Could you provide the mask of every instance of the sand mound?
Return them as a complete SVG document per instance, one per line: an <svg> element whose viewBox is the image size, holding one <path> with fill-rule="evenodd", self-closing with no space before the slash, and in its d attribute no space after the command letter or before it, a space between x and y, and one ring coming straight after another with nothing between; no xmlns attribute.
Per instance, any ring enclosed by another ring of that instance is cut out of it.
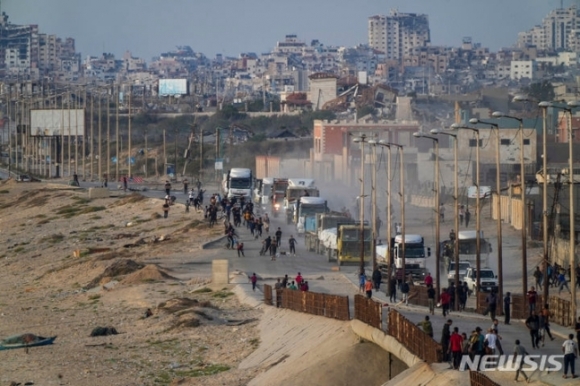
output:
<svg viewBox="0 0 580 386"><path fill-rule="evenodd" d="M167 280L176 280L176 278L168 274L160 269L155 265L146 265L145 267L137 271L132 273L122 280L122 284L139 284L145 282Z"/></svg>
<svg viewBox="0 0 580 386"><path fill-rule="evenodd" d="M103 283L103 282L110 281L110 278L126 275L142 269L144 265L129 259L124 260L119 260L107 267L103 273L92 280L92 281L85 287L89 289L97 286Z"/></svg>
<svg viewBox="0 0 580 386"><path fill-rule="evenodd" d="M116 207L138 202L142 201L146 199L146 197L138 193L133 193L117 200L108 207Z"/></svg>
<svg viewBox="0 0 580 386"><path fill-rule="evenodd" d="M203 301L201 302L196 299L186 298L173 298L159 304L158 308L169 313L175 313L187 309L195 307L199 307L206 308L213 307L210 301Z"/></svg>

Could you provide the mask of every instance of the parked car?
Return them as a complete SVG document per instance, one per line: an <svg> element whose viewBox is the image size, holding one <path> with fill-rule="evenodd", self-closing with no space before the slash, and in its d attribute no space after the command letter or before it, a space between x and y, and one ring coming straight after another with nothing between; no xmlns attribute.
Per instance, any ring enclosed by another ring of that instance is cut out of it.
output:
<svg viewBox="0 0 580 386"><path fill-rule="evenodd" d="M40 182L41 180L31 176L23 174L20 174L17 179L17 181L22 182Z"/></svg>
<svg viewBox="0 0 580 386"><path fill-rule="evenodd" d="M459 261L459 280L462 282L467 272L467 269L471 267L471 265L469 261L461 260L463 261ZM448 269L448 282L450 283L455 282L455 276L456 272L455 265L455 261L451 261L449 264Z"/></svg>
<svg viewBox="0 0 580 386"><path fill-rule="evenodd" d="M498 280L497 276L494 271L490 268L482 268L480 274L480 281L481 285L480 292L490 292L493 290L497 290L498 284ZM463 280L467 283L468 288L471 293L475 292L477 279L477 269L473 267L469 267Z"/></svg>

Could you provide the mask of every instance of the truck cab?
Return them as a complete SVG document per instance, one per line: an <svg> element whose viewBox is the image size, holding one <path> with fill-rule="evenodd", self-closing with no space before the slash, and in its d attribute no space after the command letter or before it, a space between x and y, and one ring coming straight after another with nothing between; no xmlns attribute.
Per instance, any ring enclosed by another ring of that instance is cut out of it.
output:
<svg viewBox="0 0 580 386"><path fill-rule="evenodd" d="M421 235L415 234L406 234L404 238L401 234L396 236L391 241L391 246L395 268L399 270L403 268L403 242L405 249L405 270L406 274L411 274L415 280L422 282L427 273L426 262L426 258L431 256L431 252L430 248L426 248L424 244L424 239Z"/></svg>
<svg viewBox="0 0 580 386"><path fill-rule="evenodd" d="M224 186L224 194L227 198L240 197L244 197L249 200L252 198L254 186L254 181L251 169L243 168L233 168L225 175Z"/></svg>
<svg viewBox="0 0 580 386"><path fill-rule="evenodd" d="M274 178L272 182L270 200L271 213L273 217L277 217L283 211L284 199L288 185L288 179L278 178Z"/></svg>
<svg viewBox="0 0 580 386"><path fill-rule="evenodd" d="M466 275L467 273L467 270L471 267L471 263L469 261L463 260L459 262L459 279L461 282ZM449 285L450 284L455 282L456 271L455 262L455 261L450 261L448 266L447 268L448 274L447 276Z"/></svg>
<svg viewBox="0 0 580 386"><path fill-rule="evenodd" d="M296 206L296 200L301 197L319 197L319 190L315 187L313 179L306 179L294 178L288 180L288 186L284 198L284 205L283 207L286 212L287 224L296 223L294 217Z"/></svg>
<svg viewBox="0 0 580 386"><path fill-rule="evenodd" d="M301 197L296 201L295 212L295 221L298 234L304 234L305 231L312 232L316 230L316 215L319 213L324 213L328 212L327 202L324 198L308 196L309 197Z"/></svg>
<svg viewBox="0 0 580 386"><path fill-rule="evenodd" d="M372 261L372 239L371 228L367 223L363 224L363 242L364 246L361 248L361 228L360 223L353 223L349 224L337 224L336 247L336 259L339 266L341 266L346 263L360 263L361 257L361 250L363 251L363 258L365 265Z"/></svg>
<svg viewBox="0 0 580 386"><path fill-rule="evenodd" d="M490 268L481 268L480 275L480 281L481 285L480 292L490 292L493 290L497 290L498 284L498 280L497 276L494 271ZM476 288L477 278L477 270L474 266L467 269L464 279L470 292L471 293L475 292Z"/></svg>

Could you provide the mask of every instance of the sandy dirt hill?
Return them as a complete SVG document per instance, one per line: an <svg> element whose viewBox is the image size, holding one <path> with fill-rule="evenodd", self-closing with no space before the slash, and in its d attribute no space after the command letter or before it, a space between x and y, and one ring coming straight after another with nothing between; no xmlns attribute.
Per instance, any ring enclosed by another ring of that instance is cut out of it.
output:
<svg viewBox="0 0 580 386"><path fill-rule="evenodd" d="M255 369L237 370L238 364L259 346L257 325L261 311L240 304L229 286L215 288L207 284L210 278L198 276L178 265L204 242L219 235L222 227L208 229L198 213L185 213L182 206L172 206L168 220L161 218L161 201L136 194L118 198L88 200L85 189L39 183L19 183L10 181L0 184L0 232L3 242L0 253L0 338L28 332L43 336L58 336L54 345L30 349L27 355L24 350L0 351L0 385L31 381L38 385L166 385L173 384L210 385L245 385L255 376ZM119 335L89 337L94 327L115 327ZM153 316L144 319L146 308L151 308ZM148 263L152 259L162 262L157 264Z"/></svg>

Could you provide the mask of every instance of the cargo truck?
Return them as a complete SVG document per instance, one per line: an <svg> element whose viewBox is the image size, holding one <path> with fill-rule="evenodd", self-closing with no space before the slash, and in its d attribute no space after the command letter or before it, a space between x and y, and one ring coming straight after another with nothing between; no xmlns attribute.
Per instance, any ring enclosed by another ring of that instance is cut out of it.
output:
<svg viewBox="0 0 580 386"><path fill-rule="evenodd" d="M316 215L322 213L328 212L327 202L324 198L308 196L309 197L301 197L296 200L294 220L297 229L297 233L301 235L305 233L305 231L312 232L316 230Z"/></svg>
<svg viewBox="0 0 580 386"><path fill-rule="evenodd" d="M270 200L270 210L273 217L278 217L283 210L284 200L289 183L288 179L280 178L274 178L272 182Z"/></svg>
<svg viewBox="0 0 580 386"><path fill-rule="evenodd" d="M288 186L284 198L284 205L283 207L286 214L287 225L293 223L296 205L296 200L301 197L319 197L319 190L315 186L313 179L292 178L288 180Z"/></svg>
<svg viewBox="0 0 580 386"><path fill-rule="evenodd" d="M360 263L361 259L361 230L360 223L353 222L345 224L339 222L336 227L327 229L321 232L320 241L324 248L324 252L329 262L335 259L340 267L346 263ZM364 236L363 241L364 246L363 257L364 263L367 264L372 261L372 237L371 228L366 222L363 225L363 232Z"/></svg>
<svg viewBox="0 0 580 386"><path fill-rule="evenodd" d="M222 185L224 197L231 198L235 197L239 198L244 197L248 200L251 200L254 188L254 181L251 169L243 168L233 168L226 174L224 174L224 178Z"/></svg>
<svg viewBox="0 0 580 386"><path fill-rule="evenodd" d="M403 235L397 235L391 239L390 245L380 245L376 246L376 255L379 268L383 274L387 274L389 263L396 269L391 272L396 272L403 269L403 258L402 260L403 241L405 245L405 275L411 274L416 281L422 281L427 273L426 262L426 257L431 256L431 249L424 246L424 239L421 235L413 234L406 234L403 240Z"/></svg>

